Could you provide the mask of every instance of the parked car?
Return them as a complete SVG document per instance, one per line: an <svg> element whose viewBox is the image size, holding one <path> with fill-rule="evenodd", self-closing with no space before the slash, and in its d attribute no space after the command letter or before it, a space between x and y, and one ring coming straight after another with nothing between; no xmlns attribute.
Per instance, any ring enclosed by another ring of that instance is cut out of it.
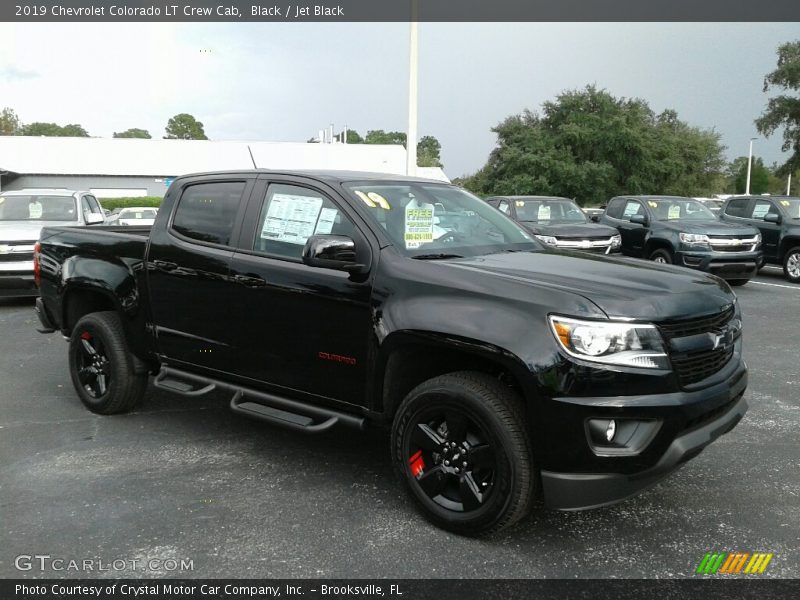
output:
<svg viewBox="0 0 800 600"><path fill-rule="evenodd" d="M104 219L100 204L90 192L61 189L24 189L26 190L0 192L0 297L17 296L21 297L38 295L34 280L33 246L39 238L41 227L53 225L76 226L102 223Z"/></svg>
<svg viewBox="0 0 800 600"><path fill-rule="evenodd" d="M120 210L113 218L113 224L121 226L149 226L153 224L157 213L157 208L151 207L127 207Z"/></svg>
<svg viewBox="0 0 800 600"><path fill-rule="evenodd" d="M796 283L800 282L800 198L785 196L743 196L730 198L726 203L721 216L722 221L733 224L754 226L760 231L763 241L763 261L759 266L768 263L782 266L787 280Z"/></svg>
<svg viewBox="0 0 800 600"><path fill-rule="evenodd" d="M257 170L183 176L171 183L152 228L44 228L35 255L42 296L36 302L42 332L58 331L69 337L69 371L77 394L88 409L102 415L130 411L143 399L152 373L155 387L194 398L213 390L230 392L233 411L308 434L339 426L389 425L394 468L422 513L437 525L466 535L495 531L522 519L540 493L549 507L573 510L615 503L653 484L734 427L746 412L747 369L742 357L740 306L731 289L710 275L604 256L554 250L482 200L455 186L425 179L352 172L274 172Z"/></svg>
<svg viewBox="0 0 800 600"><path fill-rule="evenodd" d="M487 198L488 203L518 222L537 237L540 241L560 249L568 249L609 254L613 252L619 252L621 239L618 231L614 228L591 221L580 207L572 200L566 198L547 196L498 196Z"/></svg>
<svg viewBox="0 0 800 600"><path fill-rule="evenodd" d="M724 279L732 285L744 285L756 274L758 263L762 260L761 245L761 235L758 230L746 224L736 225L721 222L701 203L694 199L674 196L620 196L610 200L601 221L618 229L622 237L622 251L624 255L652 260L658 263L675 264L712 273Z"/></svg>
<svg viewBox="0 0 800 600"><path fill-rule="evenodd" d="M582 207L583 211L590 220L594 222L598 222L599 218L604 212L604 208L594 207Z"/></svg>

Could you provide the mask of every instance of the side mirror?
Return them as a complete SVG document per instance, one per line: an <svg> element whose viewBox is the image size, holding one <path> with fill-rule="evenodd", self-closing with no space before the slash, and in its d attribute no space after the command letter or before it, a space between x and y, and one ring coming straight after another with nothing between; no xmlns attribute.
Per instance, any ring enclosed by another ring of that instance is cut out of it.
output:
<svg viewBox="0 0 800 600"><path fill-rule="evenodd" d="M98 213L86 212L84 216L86 224L89 225L103 223L105 219L102 214Z"/></svg>
<svg viewBox="0 0 800 600"><path fill-rule="evenodd" d="M335 235L312 235L307 240L303 249L302 258L303 263L308 266L346 271L352 274L363 273L367 267L356 262L356 255L355 242L347 236Z"/></svg>
<svg viewBox="0 0 800 600"><path fill-rule="evenodd" d="M632 215L630 218L630 222L635 224L639 224L644 226L647 225L648 221L646 215L636 214L637 215Z"/></svg>
<svg viewBox="0 0 800 600"><path fill-rule="evenodd" d="M763 220L770 223L779 224L783 221L780 215L775 213L769 213L764 216Z"/></svg>
<svg viewBox="0 0 800 600"><path fill-rule="evenodd" d="M590 216L590 220L595 223L599 223L600 221L600 215L596 215L596 214Z"/></svg>

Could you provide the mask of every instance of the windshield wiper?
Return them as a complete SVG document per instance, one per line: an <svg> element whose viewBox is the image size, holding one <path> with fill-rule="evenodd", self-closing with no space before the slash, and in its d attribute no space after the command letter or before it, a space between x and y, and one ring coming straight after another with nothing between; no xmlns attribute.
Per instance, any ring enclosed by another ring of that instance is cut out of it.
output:
<svg viewBox="0 0 800 600"><path fill-rule="evenodd" d="M419 260L435 260L457 258L463 258L462 255L447 253L431 253L427 254L422 254L411 257L411 258Z"/></svg>

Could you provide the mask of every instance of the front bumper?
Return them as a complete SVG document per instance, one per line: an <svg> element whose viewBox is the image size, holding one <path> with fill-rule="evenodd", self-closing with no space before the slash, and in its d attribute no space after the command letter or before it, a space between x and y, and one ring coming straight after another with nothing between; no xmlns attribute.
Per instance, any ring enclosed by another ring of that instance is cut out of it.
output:
<svg viewBox="0 0 800 600"><path fill-rule="evenodd" d="M5 297L33 297L38 295L38 289L35 283L33 274L24 273L6 272L0 271L0 298Z"/></svg>
<svg viewBox="0 0 800 600"><path fill-rule="evenodd" d="M620 399L618 403L612 398L596 398L564 399L567 403L574 402L585 418L597 415L597 411L604 409L614 411L605 415L623 419L627 417L663 417L663 424L657 436L643 452L635 456L606 458L596 457L592 462L593 472L565 472L543 468L541 474L545 502L548 507L561 510L578 510L600 507L621 501L656 483L701 452L703 448L734 427L749 409L743 394L748 384L745 364L737 360L727 370L726 380L702 389L674 393L645 395ZM615 470L605 471L596 468L603 463Z"/></svg>
<svg viewBox="0 0 800 600"><path fill-rule="evenodd" d="M758 266L762 260L762 252L758 251L748 252L726 252L700 251L689 249L682 249L675 252L675 264L708 272L728 280L749 279L755 276L758 270Z"/></svg>

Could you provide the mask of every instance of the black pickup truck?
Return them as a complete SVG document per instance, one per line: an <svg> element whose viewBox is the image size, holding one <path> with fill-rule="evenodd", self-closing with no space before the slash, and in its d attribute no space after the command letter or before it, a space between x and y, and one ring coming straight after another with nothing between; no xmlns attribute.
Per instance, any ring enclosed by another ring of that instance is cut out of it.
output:
<svg viewBox="0 0 800 600"><path fill-rule="evenodd" d="M439 526L468 535L495 531L522 518L539 494L550 507L569 510L601 506L621 500L658 481L737 424L746 411L747 370L742 358L741 315L735 295L721 278L670 267L550 248L502 213L460 188L423 179L349 172L271 172L258 170L181 176L170 186L152 229L45 227L35 250L35 273L42 294L35 304L44 332L59 331L69 338L69 369L76 392L88 409L104 415L132 410L145 394L150 374L156 387L191 397L227 389L233 411L308 433L324 431L338 424L357 428L382 424L391 427L391 450L396 470L424 515Z"/></svg>
<svg viewBox="0 0 800 600"><path fill-rule="evenodd" d="M651 260L658 263L679 265L712 273L726 280L731 286L744 285L755 275L759 264L762 260L761 235L758 230L746 224L723 223L704 205L695 199L675 196L620 196L610 200L604 214L598 221L618 229L622 238L622 253L628 256Z"/></svg>
<svg viewBox="0 0 800 600"><path fill-rule="evenodd" d="M781 265L787 280L794 283L800 283L800 198L787 196L741 196L728 199L719 217L726 223L752 226L759 230L763 239L763 260L759 267L766 263Z"/></svg>

